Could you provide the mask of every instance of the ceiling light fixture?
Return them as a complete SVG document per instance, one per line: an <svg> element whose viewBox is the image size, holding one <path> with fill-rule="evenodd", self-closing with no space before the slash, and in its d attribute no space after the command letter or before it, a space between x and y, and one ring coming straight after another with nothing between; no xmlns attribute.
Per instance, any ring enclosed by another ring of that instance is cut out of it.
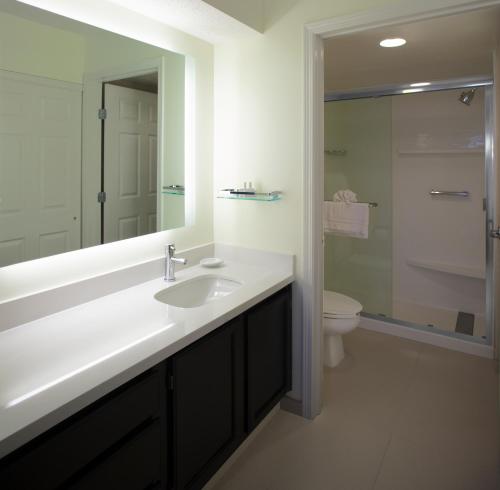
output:
<svg viewBox="0 0 500 490"><path fill-rule="evenodd" d="M417 83L413 83L409 85L412 87L421 87L428 86L432 83L428 82L419 82Z"/></svg>
<svg viewBox="0 0 500 490"><path fill-rule="evenodd" d="M406 44L406 40L402 38L388 38L383 40L379 43L381 47L385 47L389 48L394 47L398 47L402 46Z"/></svg>

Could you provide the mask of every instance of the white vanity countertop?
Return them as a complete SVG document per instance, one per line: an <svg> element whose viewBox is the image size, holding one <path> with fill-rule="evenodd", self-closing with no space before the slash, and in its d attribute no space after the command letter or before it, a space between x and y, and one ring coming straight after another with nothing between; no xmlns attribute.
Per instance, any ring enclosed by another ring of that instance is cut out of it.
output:
<svg viewBox="0 0 500 490"><path fill-rule="evenodd" d="M227 261L223 267L212 269L195 266L177 272L177 282L167 284L161 277L40 319L0 332L0 458L52 426L195 341L293 281L292 267L255 265ZM178 308L163 304L153 298L156 292L199 275L218 275L242 282L242 286L230 295L196 308Z"/></svg>

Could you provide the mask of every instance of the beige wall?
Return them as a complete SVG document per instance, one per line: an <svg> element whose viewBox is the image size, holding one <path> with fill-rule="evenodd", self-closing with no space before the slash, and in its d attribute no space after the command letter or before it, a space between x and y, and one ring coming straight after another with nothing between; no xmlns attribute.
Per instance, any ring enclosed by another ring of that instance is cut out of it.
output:
<svg viewBox="0 0 500 490"><path fill-rule="evenodd" d="M205 2L245 24L259 31L264 31L264 0L239 1L229 0L205 0Z"/></svg>
<svg viewBox="0 0 500 490"><path fill-rule="evenodd" d="M0 69L22 73L26 73L42 77L71 82L81 83L84 66L84 54L85 48L83 39L80 35L34 22L12 15L0 12Z"/></svg>

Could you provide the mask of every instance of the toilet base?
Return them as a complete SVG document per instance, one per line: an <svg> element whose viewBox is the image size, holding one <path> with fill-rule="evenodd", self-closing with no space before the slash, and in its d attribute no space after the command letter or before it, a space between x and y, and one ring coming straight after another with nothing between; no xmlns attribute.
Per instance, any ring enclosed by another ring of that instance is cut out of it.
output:
<svg viewBox="0 0 500 490"><path fill-rule="evenodd" d="M344 356L344 349L343 344L342 335L334 334L324 335L324 365L332 368L337 366L343 360Z"/></svg>

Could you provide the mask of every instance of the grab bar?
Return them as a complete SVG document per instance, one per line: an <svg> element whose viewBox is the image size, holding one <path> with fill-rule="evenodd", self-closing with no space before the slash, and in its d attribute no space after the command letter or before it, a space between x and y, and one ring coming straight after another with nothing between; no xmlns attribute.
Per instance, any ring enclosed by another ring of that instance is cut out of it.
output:
<svg viewBox="0 0 500 490"><path fill-rule="evenodd" d="M467 191L449 191L435 190L433 189L428 193L432 196L446 196L465 197L469 197L469 192Z"/></svg>

